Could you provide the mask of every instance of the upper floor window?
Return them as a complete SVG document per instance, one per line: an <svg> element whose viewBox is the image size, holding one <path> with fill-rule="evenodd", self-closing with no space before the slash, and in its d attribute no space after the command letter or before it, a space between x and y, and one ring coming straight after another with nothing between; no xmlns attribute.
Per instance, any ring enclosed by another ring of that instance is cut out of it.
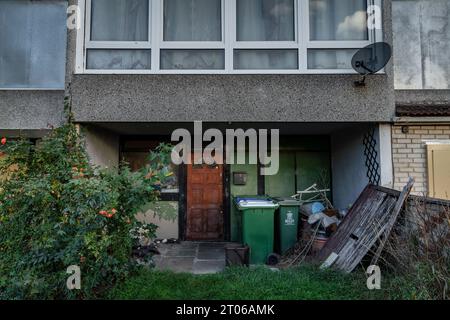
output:
<svg viewBox="0 0 450 320"><path fill-rule="evenodd" d="M85 0L86 24L80 38L84 36L85 46L78 49L77 71L89 73L346 73L351 72L351 58L356 50L375 41L382 34L369 29L367 23L367 7L381 0Z"/></svg>
<svg viewBox="0 0 450 320"><path fill-rule="evenodd" d="M333 41L338 40L342 41L361 40L369 40L367 24L367 2L358 0L310 0L310 40L329 40Z"/></svg>
<svg viewBox="0 0 450 320"><path fill-rule="evenodd" d="M8 0L1 0L0 5L0 89L64 89L66 48L66 9L67 5L65 1L34 1L26 0L22 1Z"/></svg>
<svg viewBox="0 0 450 320"><path fill-rule="evenodd" d="M236 35L237 41L295 41L296 32L295 11L296 6L294 0L280 0L276 1L252 0L238 0L236 3Z"/></svg>
<svg viewBox="0 0 450 320"><path fill-rule="evenodd" d="M116 0L93 0L91 8L91 22L90 39L93 41L140 41L144 42L149 41L149 2L146 0L134 0L130 1Z"/></svg>
<svg viewBox="0 0 450 320"><path fill-rule="evenodd" d="M222 7L221 0L163 0L163 41L222 41Z"/></svg>

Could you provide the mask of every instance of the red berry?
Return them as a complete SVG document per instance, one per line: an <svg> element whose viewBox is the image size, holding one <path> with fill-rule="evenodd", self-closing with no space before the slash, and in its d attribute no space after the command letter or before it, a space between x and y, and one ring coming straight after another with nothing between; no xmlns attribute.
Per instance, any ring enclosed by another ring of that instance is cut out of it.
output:
<svg viewBox="0 0 450 320"><path fill-rule="evenodd" d="M5 145L7 141L7 140L5 137L0 140L0 141L2 145Z"/></svg>

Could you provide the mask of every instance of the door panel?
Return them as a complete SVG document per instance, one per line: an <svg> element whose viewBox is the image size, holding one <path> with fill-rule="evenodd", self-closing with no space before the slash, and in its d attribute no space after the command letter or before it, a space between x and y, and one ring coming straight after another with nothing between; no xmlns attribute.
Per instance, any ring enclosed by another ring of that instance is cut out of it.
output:
<svg viewBox="0 0 450 320"><path fill-rule="evenodd" d="M216 165L212 166L206 165L192 165L187 165L187 213L186 236L187 240L223 240L223 165Z"/></svg>

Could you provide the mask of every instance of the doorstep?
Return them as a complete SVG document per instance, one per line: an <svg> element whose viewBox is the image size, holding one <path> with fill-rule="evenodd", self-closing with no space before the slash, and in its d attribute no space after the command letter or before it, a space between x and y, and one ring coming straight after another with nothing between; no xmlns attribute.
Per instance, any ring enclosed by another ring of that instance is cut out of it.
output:
<svg viewBox="0 0 450 320"><path fill-rule="evenodd" d="M225 267L225 245L230 244L227 242L195 242L185 241L178 244L158 244L159 255L154 255L155 269L158 270L167 270L175 272L181 272L197 274L211 274L223 271Z"/></svg>

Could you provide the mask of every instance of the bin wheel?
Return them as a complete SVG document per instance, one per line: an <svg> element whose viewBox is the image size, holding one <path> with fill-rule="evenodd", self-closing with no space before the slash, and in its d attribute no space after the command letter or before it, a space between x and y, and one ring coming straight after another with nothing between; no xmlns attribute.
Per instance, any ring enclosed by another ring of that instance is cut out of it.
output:
<svg viewBox="0 0 450 320"><path fill-rule="evenodd" d="M280 258L281 258L278 254L274 253L270 253L272 254L269 254L266 261L267 265L273 266L274 265L278 264L280 262Z"/></svg>

